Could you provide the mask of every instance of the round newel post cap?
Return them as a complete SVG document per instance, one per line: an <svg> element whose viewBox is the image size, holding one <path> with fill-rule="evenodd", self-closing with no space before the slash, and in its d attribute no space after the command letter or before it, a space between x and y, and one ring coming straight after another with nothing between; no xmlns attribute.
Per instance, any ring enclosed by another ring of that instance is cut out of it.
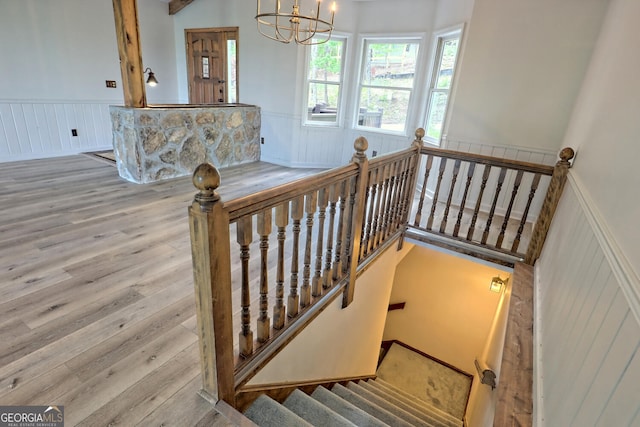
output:
<svg viewBox="0 0 640 427"><path fill-rule="evenodd" d="M203 163L198 166L193 173L192 179L193 185L201 192L195 196L199 202L218 200L218 196L215 194L215 190L220 186L221 178L219 173L216 167L208 163Z"/></svg>
<svg viewBox="0 0 640 427"><path fill-rule="evenodd" d="M561 150L559 154L559 157L562 162L568 162L572 159L574 158L575 154L574 150L570 147L566 147Z"/></svg>
<svg viewBox="0 0 640 427"><path fill-rule="evenodd" d="M417 128L415 132L415 135L416 139L421 141L424 137L426 133L424 129L425 128Z"/></svg>
<svg viewBox="0 0 640 427"><path fill-rule="evenodd" d="M361 136L356 139L354 143L354 147L355 151L359 154L364 154L368 148L368 142L366 138Z"/></svg>

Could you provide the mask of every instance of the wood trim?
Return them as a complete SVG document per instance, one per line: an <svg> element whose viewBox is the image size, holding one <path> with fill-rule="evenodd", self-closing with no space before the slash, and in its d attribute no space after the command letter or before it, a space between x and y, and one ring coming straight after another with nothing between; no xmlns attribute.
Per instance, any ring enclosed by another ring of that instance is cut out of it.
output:
<svg viewBox="0 0 640 427"><path fill-rule="evenodd" d="M351 381L353 382L364 381L371 379L376 379L376 374L361 376L319 380L284 383L266 384L262 385L246 386L239 390L236 397L237 406L240 411L244 411L256 398L263 394L268 396L281 403L297 388L307 394L311 394L319 385L330 389L337 383L344 385Z"/></svg>
<svg viewBox="0 0 640 427"><path fill-rule="evenodd" d="M143 69L138 22L138 16L136 0L113 0L115 26L118 48L125 106L139 108L146 107L147 104L144 84Z"/></svg>
<svg viewBox="0 0 640 427"><path fill-rule="evenodd" d="M195 0L172 0L169 2L168 9L168 13L169 15L173 15L177 13L184 8L193 2Z"/></svg>
<svg viewBox="0 0 640 427"><path fill-rule="evenodd" d="M516 425L525 427L532 426L533 422L533 289L534 276L533 266L522 263L516 263L513 273L505 342L497 388L497 400L493 425L497 427Z"/></svg>

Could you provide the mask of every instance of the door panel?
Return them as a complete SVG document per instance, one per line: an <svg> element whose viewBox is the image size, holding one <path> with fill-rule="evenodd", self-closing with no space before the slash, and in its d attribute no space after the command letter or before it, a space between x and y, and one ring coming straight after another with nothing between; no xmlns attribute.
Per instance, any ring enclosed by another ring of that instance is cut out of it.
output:
<svg viewBox="0 0 640 427"><path fill-rule="evenodd" d="M228 96L226 92L227 72L227 39L237 40L237 29L202 29L192 30L186 29L188 74L189 78L189 103L194 104L211 104L228 102Z"/></svg>

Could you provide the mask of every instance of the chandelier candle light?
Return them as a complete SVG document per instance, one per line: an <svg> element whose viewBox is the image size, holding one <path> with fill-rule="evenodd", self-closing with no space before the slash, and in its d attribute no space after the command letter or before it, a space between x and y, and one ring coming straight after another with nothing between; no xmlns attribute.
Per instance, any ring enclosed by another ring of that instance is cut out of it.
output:
<svg viewBox="0 0 640 427"><path fill-rule="evenodd" d="M275 2L274 8L272 12L262 11L261 4L261 0L257 0L257 13L255 18L257 22L258 30L265 37L284 43L289 43L293 41L298 44L307 45L312 45L326 43L330 38L335 25L333 25L336 6L334 1L330 10L330 20L320 19L321 0L315 1L315 7L311 10L309 14L300 13L301 2L306 4L306 0L285 0L285 3L292 4L292 11L287 13L281 10L281 0L270 0Z"/></svg>

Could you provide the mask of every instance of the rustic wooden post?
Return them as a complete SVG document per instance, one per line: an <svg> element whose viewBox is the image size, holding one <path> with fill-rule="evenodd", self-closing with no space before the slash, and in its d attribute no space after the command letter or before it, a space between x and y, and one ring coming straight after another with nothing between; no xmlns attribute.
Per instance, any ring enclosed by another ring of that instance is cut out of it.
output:
<svg viewBox="0 0 640 427"><path fill-rule="evenodd" d="M554 214L565 184L568 171L571 165L570 161L575 155L574 150L570 148L565 148L559 153L560 160L556 163L545 197L543 204L533 230L531 239L526 254L524 262L532 266L539 257Z"/></svg>
<svg viewBox="0 0 640 427"><path fill-rule="evenodd" d="M139 34L137 4L135 0L113 0L114 16L123 88L124 101L125 107L147 107L146 94L144 84L144 76Z"/></svg>
<svg viewBox="0 0 640 427"><path fill-rule="evenodd" d="M220 176L215 167L209 164L200 164L193 173L193 184L200 191L195 196L192 204L188 209L189 217L197 319L203 387L202 394L208 399L214 401L223 400L235 406L232 316L229 217L219 196L215 191L220 186Z"/></svg>
<svg viewBox="0 0 640 427"><path fill-rule="evenodd" d="M358 137L354 143L355 153L351 161L358 166L358 173L356 181L356 199L350 222L351 232L350 256L349 259L349 281L344 291L343 298L343 308L347 307L353 300L355 288L356 274L359 258L362 230L362 226L364 218L365 201L369 163L365 153L368 147L368 141L363 137Z"/></svg>

